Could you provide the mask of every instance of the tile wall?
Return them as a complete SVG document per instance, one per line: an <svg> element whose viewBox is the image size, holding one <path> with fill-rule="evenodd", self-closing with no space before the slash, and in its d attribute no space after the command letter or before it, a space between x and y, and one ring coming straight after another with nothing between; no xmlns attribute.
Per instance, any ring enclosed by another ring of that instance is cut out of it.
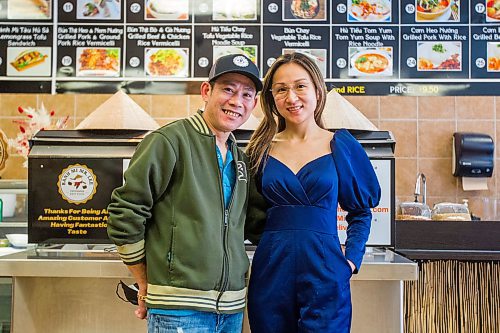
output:
<svg viewBox="0 0 500 333"><path fill-rule="evenodd" d="M500 97L410 97L388 96L347 96L348 100L355 106L380 129L392 131L396 139L396 195L397 201L413 200L413 193L417 172L423 172L427 178L427 197L429 205L442 201L459 202L465 198L469 199L470 207L474 213L481 215L486 204L485 200L493 200L499 198L500 180L500 153L497 146L494 175L488 181L489 191L463 191L461 180L451 175L452 134L457 131L481 132L492 136L496 144L500 138ZM95 95L73 94L51 95L13 94L0 94L0 128L10 138L17 136L18 128L12 121L23 117L17 111L18 106L29 107L38 107L43 103L47 109L56 111L56 117L69 115L68 129L74 128L77 124L110 96L102 94ZM201 97L194 95L132 95L131 97L159 123L164 124L189 115L202 105ZM3 179L27 178L27 170L22 167L23 157L12 155L7 161L6 168L0 173ZM255 116L261 117L260 110L255 110ZM499 206L497 215L500 215Z"/></svg>

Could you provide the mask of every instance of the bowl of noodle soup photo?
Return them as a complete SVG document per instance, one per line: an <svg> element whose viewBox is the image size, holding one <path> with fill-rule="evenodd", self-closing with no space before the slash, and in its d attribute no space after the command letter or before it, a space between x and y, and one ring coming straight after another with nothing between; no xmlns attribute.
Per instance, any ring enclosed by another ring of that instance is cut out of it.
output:
<svg viewBox="0 0 500 333"><path fill-rule="evenodd" d="M326 0L282 0L283 12L282 11L283 20L325 20L327 12L329 9Z"/></svg>
<svg viewBox="0 0 500 333"><path fill-rule="evenodd" d="M370 48L349 47L349 51L350 57L349 76L363 76L367 77L374 76L393 76L392 52L393 53L392 47Z"/></svg>
<svg viewBox="0 0 500 333"><path fill-rule="evenodd" d="M496 22L500 21L500 0L486 0L486 21L489 22Z"/></svg>
<svg viewBox="0 0 500 333"><path fill-rule="evenodd" d="M453 0L416 0L416 15L417 21L427 21L438 20L447 13L448 18L450 14L449 11Z"/></svg>

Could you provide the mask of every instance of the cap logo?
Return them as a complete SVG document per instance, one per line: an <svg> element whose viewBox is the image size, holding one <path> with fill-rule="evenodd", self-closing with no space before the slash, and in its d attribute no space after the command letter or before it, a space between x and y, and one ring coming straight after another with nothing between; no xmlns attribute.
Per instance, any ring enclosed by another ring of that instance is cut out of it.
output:
<svg viewBox="0 0 500 333"><path fill-rule="evenodd" d="M249 62L246 57L240 55L233 58L233 62L236 66L243 67L247 67L249 66Z"/></svg>

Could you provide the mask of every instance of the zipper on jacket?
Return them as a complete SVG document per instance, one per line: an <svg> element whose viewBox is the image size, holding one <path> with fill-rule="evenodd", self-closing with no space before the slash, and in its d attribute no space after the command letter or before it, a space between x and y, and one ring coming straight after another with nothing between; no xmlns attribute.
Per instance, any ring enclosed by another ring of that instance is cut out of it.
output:
<svg viewBox="0 0 500 333"><path fill-rule="evenodd" d="M169 271L172 271L173 267L172 265L174 246L174 228L172 228L172 232L170 242L170 246L169 251L167 254L167 258Z"/></svg>
<svg viewBox="0 0 500 333"><path fill-rule="evenodd" d="M219 186L221 198L222 210L224 212L223 219L223 225L221 230L221 234L223 242L222 247L223 245L223 259L221 276L219 282L218 288L219 292L216 303L216 312L220 314L219 307L219 303L224 291L225 286L224 286L226 278L227 255L226 250L225 241L225 237L227 226L227 211L224 204L224 196L222 176L217 156L217 145L215 141L215 136L214 139L214 146L215 150L216 162L219 179Z"/></svg>
<svg viewBox="0 0 500 333"><path fill-rule="evenodd" d="M224 216L222 233L223 245L223 269L219 286L219 294L216 303L216 312L219 313L219 306L220 300L224 292L227 289L229 280L229 263L227 239L228 237L228 226L229 214L231 207L232 209L233 200L237 182L236 181L232 191L229 205L227 210L224 206L224 194L223 189L222 176L219 168L218 167L219 172L220 184ZM231 145L231 152L233 155L233 161L236 163L235 155Z"/></svg>
<svg viewBox="0 0 500 333"><path fill-rule="evenodd" d="M229 212L226 208L224 211L224 219L222 239L223 239L223 271L221 277L220 287L216 305L216 310L219 314L219 306L220 300L224 292L227 288L229 276L229 260L227 252L227 244L228 222L228 218Z"/></svg>

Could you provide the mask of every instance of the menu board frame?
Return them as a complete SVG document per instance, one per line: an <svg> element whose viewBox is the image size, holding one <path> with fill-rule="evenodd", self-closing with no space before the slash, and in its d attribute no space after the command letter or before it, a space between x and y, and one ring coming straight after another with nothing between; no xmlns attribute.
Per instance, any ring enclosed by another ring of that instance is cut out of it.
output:
<svg viewBox="0 0 500 333"><path fill-rule="evenodd" d="M113 93L120 89L133 94L199 94L199 84L207 79L209 67L220 55L237 52L247 54L264 73L281 53L302 52L315 60L324 75L327 87L346 95L452 96L465 95L497 95L500 87L500 11L493 14L489 4L500 0L440 0L440 8L428 8L419 0L245 0L239 1L219 0L0 0L0 39L5 42L0 48L0 93Z"/></svg>

